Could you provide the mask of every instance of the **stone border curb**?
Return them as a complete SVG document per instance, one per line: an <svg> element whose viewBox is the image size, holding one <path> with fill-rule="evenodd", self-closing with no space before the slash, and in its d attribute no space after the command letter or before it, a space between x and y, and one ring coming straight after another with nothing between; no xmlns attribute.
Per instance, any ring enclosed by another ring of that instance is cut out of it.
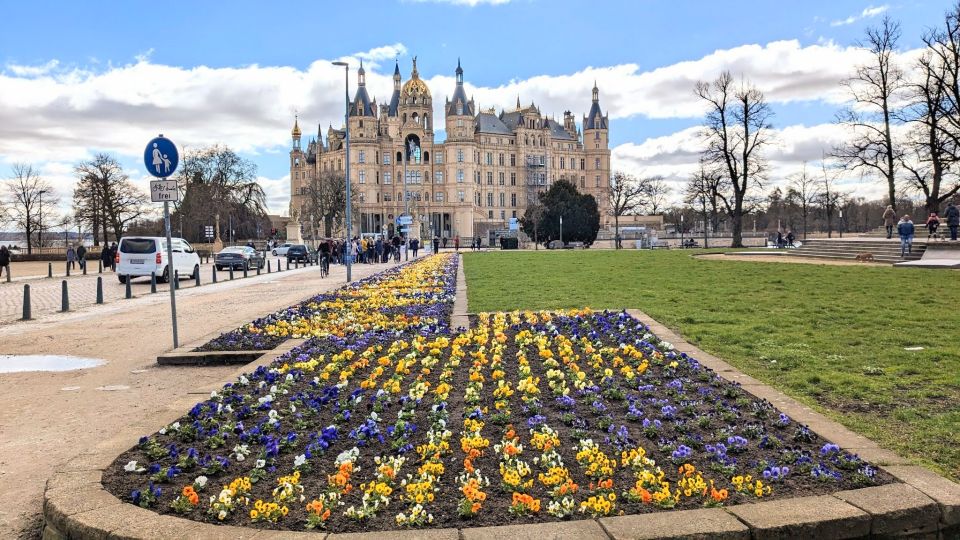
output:
<svg viewBox="0 0 960 540"><path fill-rule="evenodd" d="M672 511L583 520L456 529L396 530L345 534L318 532L277 531L213 525L156 513L119 500L102 487L102 472L144 432L150 432L182 415L196 402L189 394L171 404L161 417L136 423L112 439L66 462L47 482L44 494L44 540L130 538L175 538L331 540L379 540L387 536L402 540L498 540L502 538L540 540L709 539L850 538L884 537L960 538L960 486L923 468L915 466L779 392L733 369L729 364L689 344L672 331L636 309L627 312L648 326L653 333L730 381L739 382L747 392L770 401L793 418L808 424L816 433L859 454L903 482L821 495L759 502L720 508ZM466 316L465 281L461 264L458 268L458 293L451 323ZM267 365L277 357L273 352L238 370L228 381L260 365Z"/></svg>

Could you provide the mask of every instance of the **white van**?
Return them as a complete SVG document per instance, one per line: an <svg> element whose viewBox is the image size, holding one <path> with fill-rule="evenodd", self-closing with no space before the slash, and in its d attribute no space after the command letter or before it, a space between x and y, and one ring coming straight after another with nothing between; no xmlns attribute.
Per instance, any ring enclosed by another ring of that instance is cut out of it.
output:
<svg viewBox="0 0 960 540"><path fill-rule="evenodd" d="M169 282L171 269L168 264L166 238L162 237L137 237L122 237L115 256L116 270L120 282L125 283L128 278L145 276L149 277L151 273L155 273L159 282ZM190 277L195 279L199 275L200 267L200 259L192 246L186 241L180 238L172 238L173 269L177 272L180 278Z"/></svg>

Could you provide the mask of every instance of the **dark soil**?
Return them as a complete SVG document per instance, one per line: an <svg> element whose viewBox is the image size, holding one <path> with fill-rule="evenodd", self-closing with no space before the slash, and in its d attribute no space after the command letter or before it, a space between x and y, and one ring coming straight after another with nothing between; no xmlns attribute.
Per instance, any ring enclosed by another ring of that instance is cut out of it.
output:
<svg viewBox="0 0 960 540"><path fill-rule="evenodd" d="M511 398L512 422L525 447L529 444L527 421L539 413L560 434L562 459L581 490L575 495L578 502L587 499L590 481L576 460L574 445L580 439L593 438L608 456L619 457L621 447L642 446L664 471L672 487L678 478L677 463L689 462L720 487L730 488L730 476L750 474L762 480L765 467L790 466L786 479L769 482L774 492L764 499L812 495L890 482L891 478L878 471L869 482L853 473L867 464L841 452L820 455L826 441L779 414L769 403L757 400L688 357L665 350L654 337L642 342L647 327L623 314L595 314L587 318L559 317L553 320L558 332L568 336L585 336L608 347L630 342L651 355L650 368L631 385L617 375L605 381L591 372L585 360L580 364L601 387L571 394L576 402L572 410L564 410L547 387L546 369L534 352L527 355L535 376L540 377L542 408L526 411L517 391ZM394 424L402 404L398 397L376 400L373 389L361 393L358 402L347 398L377 365L373 362L355 373L344 390L312 383L314 374L297 375L292 383L264 368L248 375L247 386L226 385L220 399L203 401L179 421L182 426L196 425L198 435L168 433L149 436L168 454L151 460L142 444L123 453L104 474L104 486L117 497L129 502L133 490L146 490L148 475L124 472L124 465L134 459L143 467L171 467L193 447L201 463L184 468L168 483L157 484L163 492L152 508L162 514L172 513L170 502L200 474L207 474L210 483L200 492L201 505L185 517L211 523L220 523L206 512L207 500L234 478L249 474L258 455L267 459L267 476L253 486L251 500L270 500L277 477L291 473L295 457L311 447L310 471L303 474L306 502L289 503L290 514L277 524L251 523L246 508L233 513L222 523L263 528L302 530L307 517L304 505L326 489L336 455L357 445L359 471L350 479L355 488L332 515L326 530L336 532L396 530L395 514L407 510L395 490L390 506L361 523L341 515L345 508L361 504L360 484L375 478L374 456L401 453L408 458L397 480L416 470L418 457L409 447L393 444L389 435L360 444L347 434L359 427L375 407L379 410L381 432ZM482 511L470 520L460 518L456 509L461 495L456 479L464 467L458 439L464 415L476 413L463 407L469 364L465 360L455 373L448 402L451 452L444 457L445 468L434 503L425 506L434 516L432 527L462 527L557 521L545 511L549 497L538 481L530 493L543 501L543 510L536 517L517 517L509 513L510 494L499 487L498 460L493 448L507 427L487 418L483 434L491 445L474 463L491 481ZM619 513L664 512L656 506L629 502L619 494L633 485L634 478L628 468L618 467L613 477ZM430 392L415 408L414 431L406 442L413 448L425 441L434 397ZM342 343L314 339L293 351L275 365L334 353ZM704 446L725 443L732 437L744 437L743 451L728 451L728 471L721 471L719 461ZM516 346L512 338L528 324L507 329L508 345L503 358L507 379L515 385L517 373ZM374 359L390 345L384 335L375 339L344 344L359 353L368 347L380 348ZM257 400L275 383L287 389L271 405L256 407ZM324 428L336 424L338 435L325 450L313 444ZM248 444L252 453L241 463L233 458L231 448L240 443ZM279 428L269 428L266 422L270 407L283 413ZM657 434L644 434L642 419L661 420L661 428ZM533 462L539 451L529 446L522 456L533 468L533 478L541 471ZM757 500L754 496L731 491L727 505ZM690 457L676 462L670 456L681 444L692 449ZM678 509L703 507L703 498L682 498ZM493 410L492 385L487 381L481 406ZM818 480L810 471L821 466L838 477ZM227 459L226 469L216 473L208 471L219 456ZM216 449L209 442L215 428L225 439ZM426 378L435 386L442 369L439 363ZM292 441L270 454L271 440ZM231 403L233 413L214 414L218 406ZM416 371L402 382L404 395ZM656 350L664 354L663 361L653 358ZM297 406L296 414L289 413L290 402ZM440 359L447 361L448 348ZM465 351L477 350L473 343ZM533 330L547 330L543 324Z"/></svg>

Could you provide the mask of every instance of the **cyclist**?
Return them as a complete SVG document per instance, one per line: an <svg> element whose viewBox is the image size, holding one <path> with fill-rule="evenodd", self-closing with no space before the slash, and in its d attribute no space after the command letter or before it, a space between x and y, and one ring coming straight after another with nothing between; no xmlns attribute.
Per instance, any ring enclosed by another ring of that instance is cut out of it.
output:
<svg viewBox="0 0 960 540"><path fill-rule="evenodd" d="M328 241L322 241L319 246L319 251L321 270L321 276L326 277L329 273L330 249L330 245Z"/></svg>

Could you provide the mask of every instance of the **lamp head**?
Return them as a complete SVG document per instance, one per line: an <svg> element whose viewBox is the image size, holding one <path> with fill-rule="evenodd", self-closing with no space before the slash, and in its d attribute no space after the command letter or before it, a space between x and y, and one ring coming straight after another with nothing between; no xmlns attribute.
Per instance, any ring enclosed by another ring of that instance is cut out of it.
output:
<svg viewBox="0 0 960 540"><path fill-rule="evenodd" d="M350 65L346 62L342 61L336 61L331 63L336 66L348 67Z"/></svg>

